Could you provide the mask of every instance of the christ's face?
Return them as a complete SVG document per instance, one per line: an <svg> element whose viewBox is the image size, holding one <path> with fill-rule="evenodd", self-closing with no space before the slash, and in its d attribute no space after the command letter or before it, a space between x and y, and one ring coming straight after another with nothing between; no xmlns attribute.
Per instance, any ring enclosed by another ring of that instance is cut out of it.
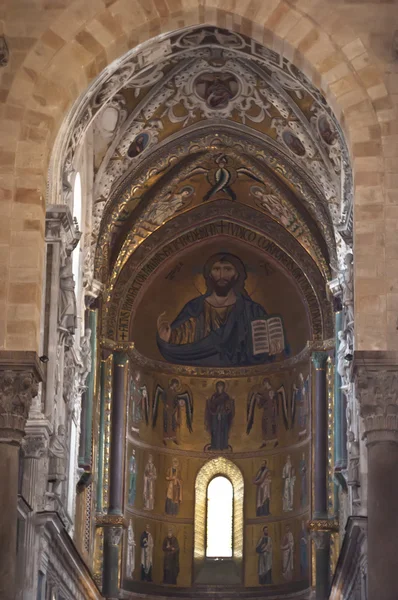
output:
<svg viewBox="0 0 398 600"><path fill-rule="evenodd" d="M238 278L238 273L235 267L230 262L226 262L216 261L213 265L210 272L210 277L213 282L214 290L218 296L226 296L231 289L232 289Z"/></svg>
<svg viewBox="0 0 398 600"><path fill-rule="evenodd" d="M224 384L223 383L219 383L218 385L217 383L217 391L219 394L223 392L224 392L225 388Z"/></svg>

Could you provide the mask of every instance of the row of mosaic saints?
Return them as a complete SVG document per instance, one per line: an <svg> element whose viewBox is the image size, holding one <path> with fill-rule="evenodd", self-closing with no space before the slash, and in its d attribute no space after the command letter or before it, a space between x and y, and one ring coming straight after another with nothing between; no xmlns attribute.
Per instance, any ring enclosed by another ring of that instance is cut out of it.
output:
<svg viewBox="0 0 398 600"><path fill-rule="evenodd" d="M163 560L163 584L176 584L180 569L179 558L180 548L178 539L171 526L162 542ZM273 558L273 542L268 530L268 526L264 525L261 530L261 534L255 547L255 551L258 556L257 570L258 576L258 583L262 585L273 584L272 568ZM282 557L281 566L281 573L284 581L289 582L294 578L294 565L295 541L291 527L288 523L283 526L280 548ZM155 542L148 523L140 537L141 558L140 563L140 580L146 582L152 582L153 554ZM302 521L299 536L300 576L303 580L308 577L308 536L304 521ZM126 562L126 576L133 579L135 575L136 545L132 520L129 521Z"/></svg>
<svg viewBox="0 0 398 600"><path fill-rule="evenodd" d="M280 413L286 430L293 428L297 419L300 437L306 434L309 417L309 377L306 378L299 372L298 382L294 384L290 398L282 384L277 390L272 385L269 378L264 378L261 384L254 386L249 392L247 404L247 420L246 433L250 434L253 426L256 410L261 411L262 440L261 449L268 445L277 446ZM163 443L173 442L179 444L179 432L182 422L185 420L188 431L193 432L193 418L194 404L192 394L188 388L184 389L179 379L171 378L166 389L159 385L156 386L154 396L150 402L147 385L140 385L141 376L138 371L130 381L130 397L133 426L132 431L137 431L137 427L143 419L146 424L155 427L161 410L163 423ZM233 451L228 441L235 414L235 401L227 391L227 383L221 380L216 383L214 393L206 400L205 421L205 428L210 436L210 442L204 446L204 451Z"/></svg>
<svg viewBox="0 0 398 600"><path fill-rule="evenodd" d="M183 499L183 482L180 465L178 458L172 458L171 466L167 469L165 478L166 484L165 513L174 516L178 515L180 506ZM272 473L268 466L268 461L264 459L252 481L256 489L256 517L270 516L270 509L272 478ZM293 511L295 486L297 477L296 468L292 463L290 454L288 454L280 475L282 482L282 508L283 512ZM150 453L143 474L143 509L149 511L154 510L155 502L155 491L157 476L157 470ZM302 457L299 462L298 468L300 479L300 508L304 509L308 502L308 471L305 453L302 453ZM129 461L129 475L128 506L133 507L135 503L137 482L137 464L134 448Z"/></svg>

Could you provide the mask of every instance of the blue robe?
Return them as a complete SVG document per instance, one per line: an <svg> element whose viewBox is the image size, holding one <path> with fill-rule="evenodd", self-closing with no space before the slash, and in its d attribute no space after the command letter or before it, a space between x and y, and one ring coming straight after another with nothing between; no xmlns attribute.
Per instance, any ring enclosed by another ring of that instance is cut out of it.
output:
<svg viewBox="0 0 398 600"><path fill-rule="evenodd" d="M205 336L204 304L210 292L188 302L171 325L172 330L178 327L190 319L196 319L195 341L187 344L174 344L163 341L157 336L158 347L163 357L169 362L186 365L217 367L241 366L261 364L275 359L267 353L253 355L253 350L251 322L255 320L267 318L267 313L261 305L251 300L249 296L239 293L225 323Z"/></svg>

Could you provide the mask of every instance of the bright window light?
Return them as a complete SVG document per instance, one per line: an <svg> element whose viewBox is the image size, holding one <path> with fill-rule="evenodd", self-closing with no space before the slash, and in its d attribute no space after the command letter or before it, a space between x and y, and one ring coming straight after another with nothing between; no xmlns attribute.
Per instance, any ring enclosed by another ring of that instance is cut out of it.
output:
<svg viewBox="0 0 398 600"><path fill-rule="evenodd" d="M221 558L232 557L232 536L233 502L233 488L231 482L225 477L221 476L217 476L209 483L207 491L207 539L206 556L210 558Z"/></svg>

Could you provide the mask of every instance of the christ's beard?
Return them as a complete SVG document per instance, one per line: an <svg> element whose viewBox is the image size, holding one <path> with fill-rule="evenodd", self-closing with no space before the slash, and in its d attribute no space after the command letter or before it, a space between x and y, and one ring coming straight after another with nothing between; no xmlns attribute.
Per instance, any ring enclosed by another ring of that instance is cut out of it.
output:
<svg viewBox="0 0 398 600"><path fill-rule="evenodd" d="M236 278L231 280L222 280L214 281L213 279L214 290L217 296L223 297L227 296L230 291L234 286L236 282Z"/></svg>

